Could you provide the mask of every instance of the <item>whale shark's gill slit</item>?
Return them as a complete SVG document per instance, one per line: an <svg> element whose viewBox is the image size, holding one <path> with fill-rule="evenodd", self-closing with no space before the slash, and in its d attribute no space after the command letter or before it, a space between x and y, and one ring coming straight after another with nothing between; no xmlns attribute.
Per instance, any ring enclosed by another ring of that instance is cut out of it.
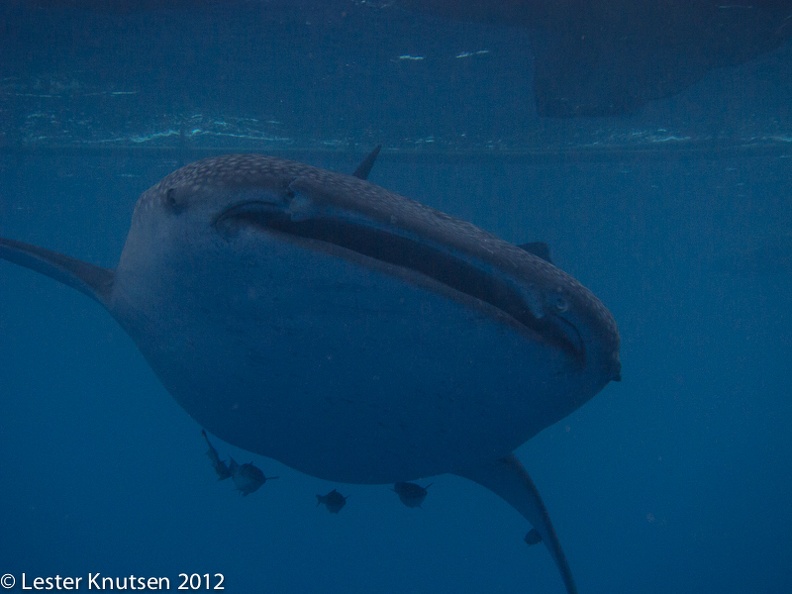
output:
<svg viewBox="0 0 792 594"><path fill-rule="evenodd" d="M456 253L428 243L359 221L322 217L295 220L281 211L273 210L248 211L241 210L231 215L236 221L297 237L320 241L344 248L368 257L420 273L459 292L488 303L576 358L583 364L585 359L584 347L576 329L563 319L552 316L536 317L515 288L503 278L489 273Z"/></svg>

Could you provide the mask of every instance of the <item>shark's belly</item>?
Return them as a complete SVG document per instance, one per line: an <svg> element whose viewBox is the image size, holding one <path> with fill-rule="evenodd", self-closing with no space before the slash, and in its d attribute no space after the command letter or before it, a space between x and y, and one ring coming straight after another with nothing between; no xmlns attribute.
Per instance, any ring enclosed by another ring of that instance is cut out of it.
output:
<svg viewBox="0 0 792 594"><path fill-rule="evenodd" d="M155 272L163 282L155 303L146 295L125 295L139 315L119 316L169 391L203 427L232 444L275 459L311 475L342 482L381 483L408 480L463 468L471 463L504 455L575 408L569 401L584 403L600 386L589 386L586 373L563 353L517 327L489 306L452 294L418 278L405 278L401 270L277 240L263 249L260 241L236 252L233 261L216 256L177 261Z"/></svg>

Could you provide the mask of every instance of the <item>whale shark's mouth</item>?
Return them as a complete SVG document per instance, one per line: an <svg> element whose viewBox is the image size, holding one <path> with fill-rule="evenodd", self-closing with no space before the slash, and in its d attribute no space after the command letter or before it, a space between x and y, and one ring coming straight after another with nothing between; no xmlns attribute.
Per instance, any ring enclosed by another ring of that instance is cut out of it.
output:
<svg viewBox="0 0 792 594"><path fill-rule="evenodd" d="M538 311L537 299L526 299L514 281L510 282L507 276L476 262L470 257L435 241L423 239L400 228L382 224L360 216L348 216L326 212L302 212L297 214L283 205L260 201L248 201L230 206L215 217L213 224L218 230L229 231L239 225L330 244L376 260L421 274L458 292L491 305L552 345L562 350L584 367L586 358L585 345L579 330L569 321L552 312Z"/></svg>

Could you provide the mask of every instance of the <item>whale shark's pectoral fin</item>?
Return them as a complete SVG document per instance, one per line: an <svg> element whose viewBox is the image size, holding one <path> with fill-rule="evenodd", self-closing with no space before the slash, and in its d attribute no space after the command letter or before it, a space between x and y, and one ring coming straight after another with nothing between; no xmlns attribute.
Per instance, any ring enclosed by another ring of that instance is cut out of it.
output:
<svg viewBox="0 0 792 594"><path fill-rule="evenodd" d="M357 178L365 180L367 179L383 145L377 145L363 160L358 166L352 175Z"/></svg>
<svg viewBox="0 0 792 594"><path fill-rule="evenodd" d="M107 305L114 281L114 271L96 266L59 253L35 246L12 240L0 238L0 258L28 268L52 278L85 294L94 299L103 305Z"/></svg>
<svg viewBox="0 0 792 594"><path fill-rule="evenodd" d="M569 594L576 594L577 590L567 561L544 504L532 480L518 459L513 454L503 458L464 469L454 473L480 484L498 495L524 516L532 525L545 544L557 565Z"/></svg>

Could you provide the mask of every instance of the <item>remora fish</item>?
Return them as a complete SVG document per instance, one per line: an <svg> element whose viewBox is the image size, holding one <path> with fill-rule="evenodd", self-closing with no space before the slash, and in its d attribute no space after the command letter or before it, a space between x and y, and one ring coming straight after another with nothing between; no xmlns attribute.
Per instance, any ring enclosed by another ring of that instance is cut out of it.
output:
<svg viewBox="0 0 792 594"><path fill-rule="evenodd" d="M239 464L231 457L229 467L230 474L237 489L244 497L256 491L269 480L276 479L280 477L266 477L260 469L251 463Z"/></svg>
<svg viewBox="0 0 792 594"><path fill-rule="evenodd" d="M398 496L400 500L405 506L413 508L421 506L427 495L427 489L432 485L430 484L425 487L415 483L405 482L399 482L394 484L393 490Z"/></svg>
<svg viewBox="0 0 792 594"><path fill-rule="evenodd" d="M345 505L347 497L344 496L335 489L334 489L325 495L316 494L317 502L317 506L324 505L331 514L338 514Z"/></svg>
<svg viewBox="0 0 792 594"><path fill-rule="evenodd" d="M570 569L537 490L512 451L540 431L571 413L620 375L618 330L610 313L596 297L573 278L541 258L467 223L354 177L268 156L230 155L193 162L167 176L140 196L117 269L104 269L49 250L0 238L0 257L45 274L88 295L105 307L135 342L168 391L198 423L227 442L332 482L395 483L443 473L463 475L497 493L530 521L554 558L569 592L576 592Z"/></svg>

